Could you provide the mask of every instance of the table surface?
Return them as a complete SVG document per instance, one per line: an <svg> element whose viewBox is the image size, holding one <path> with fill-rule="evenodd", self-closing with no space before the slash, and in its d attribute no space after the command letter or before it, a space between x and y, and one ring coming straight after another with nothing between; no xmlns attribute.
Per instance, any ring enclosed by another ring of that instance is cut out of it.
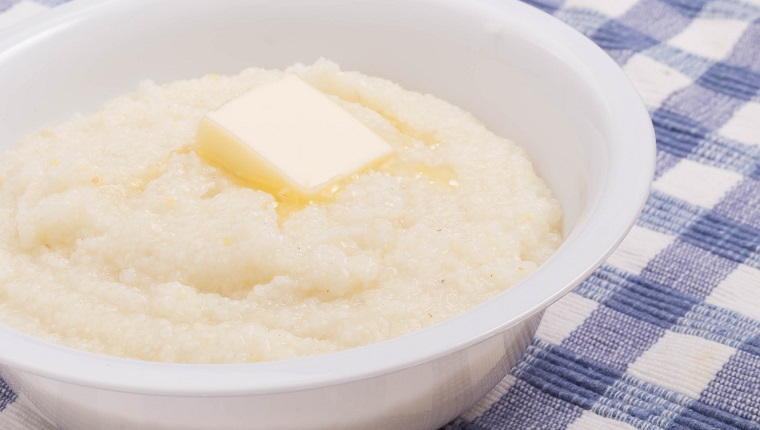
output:
<svg viewBox="0 0 760 430"><path fill-rule="evenodd" d="M760 0L524 0L576 28L604 49L623 69L637 87L653 119L657 140L657 164L652 192L635 227L615 253L592 276L547 311L538 332L526 353L508 376L477 405L447 426L446 430L509 429L593 430L598 429L760 429ZM0 380L0 430L52 429ZM0 0L0 29L67 1L65 0Z"/></svg>

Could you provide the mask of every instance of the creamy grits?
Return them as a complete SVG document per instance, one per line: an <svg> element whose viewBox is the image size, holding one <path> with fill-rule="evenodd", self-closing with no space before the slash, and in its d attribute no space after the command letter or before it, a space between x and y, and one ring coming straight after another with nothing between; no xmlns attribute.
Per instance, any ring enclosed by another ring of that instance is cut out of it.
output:
<svg viewBox="0 0 760 430"><path fill-rule="evenodd" d="M534 171L523 149L489 131L468 113L434 97L408 91L389 81L339 69L338 65L321 59L312 66L296 65L285 71L248 69L235 76L212 76L160 85L145 81L135 92L111 100L96 113L79 116L26 137L18 148L0 158L0 322L49 341L93 352L151 361L206 363L255 362L331 352L364 345L418 330L469 310L524 278L552 254L560 242L560 206ZM279 79L291 72L328 95L391 145L395 154L378 168L359 172L340 184L328 200L297 205L278 202L272 195L249 187L201 159L193 148L197 125L205 113L251 88Z"/></svg>

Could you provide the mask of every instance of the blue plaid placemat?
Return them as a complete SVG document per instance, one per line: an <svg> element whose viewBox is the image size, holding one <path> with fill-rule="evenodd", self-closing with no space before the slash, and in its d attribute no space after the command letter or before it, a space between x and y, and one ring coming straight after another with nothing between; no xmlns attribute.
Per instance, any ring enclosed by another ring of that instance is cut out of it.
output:
<svg viewBox="0 0 760 430"><path fill-rule="evenodd" d="M500 385L460 418L447 426L446 430L534 430L721 429L760 430L760 0L524 0L562 20L588 36L618 62L637 87L652 116L657 137L657 167L653 190L638 222L616 253L586 281L548 310L536 336L523 358ZM0 430L51 429L0 381ZM0 0L0 26L64 1Z"/></svg>

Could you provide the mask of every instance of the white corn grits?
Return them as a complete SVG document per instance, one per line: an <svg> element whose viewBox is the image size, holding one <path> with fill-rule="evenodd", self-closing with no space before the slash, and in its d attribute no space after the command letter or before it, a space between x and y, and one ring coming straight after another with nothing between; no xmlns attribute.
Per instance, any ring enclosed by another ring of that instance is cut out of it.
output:
<svg viewBox="0 0 760 430"><path fill-rule="evenodd" d="M548 258L560 243L560 207L518 146L490 132L467 112L431 96L408 91L388 81L341 70L323 59L312 66L295 65L288 70L328 94L393 146L396 156L375 171L359 172L341 186L330 200L301 207L279 206L270 194L243 186L227 174L201 160L194 150L195 130L204 113L257 85L281 78L285 72L250 68L235 76L209 76L160 86L147 81L137 91L108 102L99 113L76 116L64 123L26 137L18 148L0 158L0 321L31 335L93 352L152 361L212 363L273 360L352 348L411 332L466 311L515 284Z"/></svg>

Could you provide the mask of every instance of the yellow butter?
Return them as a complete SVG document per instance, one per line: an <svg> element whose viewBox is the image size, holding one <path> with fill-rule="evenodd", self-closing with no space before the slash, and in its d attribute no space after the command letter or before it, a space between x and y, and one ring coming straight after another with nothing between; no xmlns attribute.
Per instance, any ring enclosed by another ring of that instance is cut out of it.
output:
<svg viewBox="0 0 760 430"><path fill-rule="evenodd" d="M328 186L388 156L393 150L385 141L328 97L294 75L288 75L281 80L255 88L226 103L218 109L207 113L201 121L197 133L197 152L207 161L230 172L255 187L287 200L309 199L317 196Z"/></svg>

